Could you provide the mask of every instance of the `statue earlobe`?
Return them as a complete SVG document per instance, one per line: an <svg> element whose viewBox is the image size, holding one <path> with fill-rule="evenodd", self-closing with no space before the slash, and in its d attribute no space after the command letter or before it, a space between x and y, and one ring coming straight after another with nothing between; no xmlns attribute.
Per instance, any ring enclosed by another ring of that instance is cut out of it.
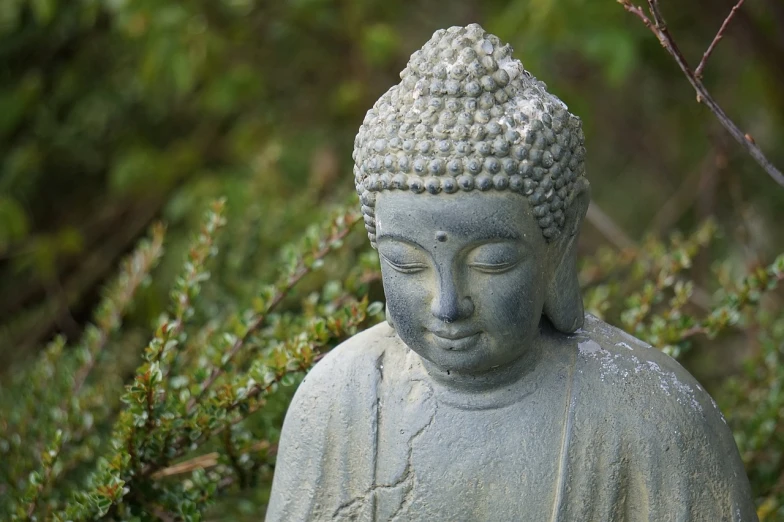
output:
<svg viewBox="0 0 784 522"><path fill-rule="evenodd" d="M394 329L394 327L389 310L389 307L385 305L384 310L385 308L385 317L386 321L389 325L391 327Z"/></svg>
<svg viewBox="0 0 784 522"><path fill-rule="evenodd" d="M544 313L556 329L564 333L572 333L582 326L584 319L584 312L583 303L577 276L576 261L573 255L571 259L563 259L548 287L544 307Z"/></svg>
<svg viewBox="0 0 784 522"><path fill-rule="evenodd" d="M574 196L570 202L566 214L565 225L560 236L549 245L554 256L553 263L556 267L551 275L546 291L544 307L544 314L548 317L555 328L564 333L572 333L581 327L584 321L584 311L582 297L578 278L576 261L577 245L580 227L587 211L590 200L590 189L587 181L583 177L573 192Z"/></svg>

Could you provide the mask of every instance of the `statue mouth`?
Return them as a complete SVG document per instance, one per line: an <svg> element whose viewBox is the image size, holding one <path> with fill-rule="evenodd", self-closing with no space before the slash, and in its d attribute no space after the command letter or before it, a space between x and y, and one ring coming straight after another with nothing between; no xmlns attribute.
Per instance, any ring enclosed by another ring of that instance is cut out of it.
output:
<svg viewBox="0 0 784 522"><path fill-rule="evenodd" d="M429 330L434 344L442 349L450 351L460 351L465 350L473 346L481 333L476 331L470 332L456 332L437 330Z"/></svg>

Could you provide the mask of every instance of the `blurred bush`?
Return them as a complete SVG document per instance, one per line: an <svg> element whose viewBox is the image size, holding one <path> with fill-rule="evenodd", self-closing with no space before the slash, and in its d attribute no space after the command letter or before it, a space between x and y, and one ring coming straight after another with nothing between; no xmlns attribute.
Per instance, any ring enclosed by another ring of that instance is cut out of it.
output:
<svg viewBox="0 0 784 522"><path fill-rule="evenodd" d="M330 238L331 210L351 194L351 142L366 110L394 82L409 56L438 28L477 21L515 47L515 56L584 119L594 203L582 237L583 281L590 310L679 356L719 399L733 426L759 501L761 519L784 519L783 435L777 420L784 405L782 294L773 288L781 270L774 260L784 244L784 193L722 130L653 36L618 4L608 0L470 0L393 3L376 0L183 0L5 0L0 3L0 301L0 368L0 407L0 461L17 458L15 466L3 466L0 504L25 519L29 505L44 519L63 507L74 492L93 492L78 505L122 518L149 508L183 517L201 513L208 496L241 495L220 511L227 520L262 513L278 429L292 385L270 395L262 413L231 426L228 442L199 428L190 399L210 375L188 374L184 369L223 367L219 355L269 300L269 285L320 244L317 233L297 249L282 249L312 223L325 223L324 237ZM239 392L255 358L274 368L300 334L305 347L327 349L354 329L367 325L365 306L383 298L362 233L353 233L275 306L235 365L204 393L205 405L222 408L221 385ZM784 108L784 12L775 0L744 4L706 67L705 83L727 112L781 168ZM134 422L133 394L150 388L167 390L156 414L170 422L169 433L203 433L175 452L149 433L135 442L148 453L129 465L113 445ZM664 4L670 29L689 58L696 64L734 2L727 0ZM202 211L220 196L229 204L211 211L217 226L206 254L190 238L202 225ZM152 463L141 486L118 507L116 477ZM166 243L157 227L113 285L101 291L123 259L158 218L167 224ZM196 359L180 362L160 325L182 321L177 344ZM181 294L197 287L189 313L169 297L171 287ZM178 459L196 459L210 472L171 471ZM675 229L699 231L689 239L656 240ZM343 313L353 326L321 329ZM146 373L154 362L166 366L159 381ZM199 279L181 265L195 253ZM299 374L315 356L300 360Z"/></svg>

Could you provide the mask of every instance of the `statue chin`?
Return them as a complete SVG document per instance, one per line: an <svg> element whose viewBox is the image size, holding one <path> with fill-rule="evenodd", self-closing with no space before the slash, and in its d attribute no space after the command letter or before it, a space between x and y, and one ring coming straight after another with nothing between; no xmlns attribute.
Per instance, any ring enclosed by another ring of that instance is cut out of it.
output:
<svg viewBox="0 0 784 522"><path fill-rule="evenodd" d="M452 521L584 521L757 520L749 485L731 433L710 395L677 362L643 342L583 312L575 268L576 239L589 202L581 123L511 56L511 49L476 25L437 32L422 50L413 54L400 84L391 88L368 113L355 142L355 180L370 241L379 250L388 320L345 341L322 359L304 379L285 417L267 517L267 521L360 520Z"/></svg>

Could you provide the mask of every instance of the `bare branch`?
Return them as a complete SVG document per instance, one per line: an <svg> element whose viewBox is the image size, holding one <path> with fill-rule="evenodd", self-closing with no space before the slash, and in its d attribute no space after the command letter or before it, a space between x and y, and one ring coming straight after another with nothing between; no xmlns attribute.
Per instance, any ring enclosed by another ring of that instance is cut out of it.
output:
<svg viewBox="0 0 784 522"><path fill-rule="evenodd" d="M677 189L663 205L652 220L650 228L659 235L672 228L683 215L692 207L700 192L699 187L708 179L715 178L726 167L727 161L724 151L720 147L703 158L700 167L694 170L683 179L681 184Z"/></svg>
<svg viewBox="0 0 784 522"><path fill-rule="evenodd" d="M637 249L638 245L616 222L595 203L591 202L585 219L590 223L604 236L607 241L611 243L620 251ZM696 306L703 310L709 310L710 298L708 293L703 289L695 285L694 290L689 300Z"/></svg>
<svg viewBox="0 0 784 522"><path fill-rule="evenodd" d="M668 36L668 31L664 20L661 14L659 9L658 0L648 0L649 8L654 20L656 27L661 31Z"/></svg>
<svg viewBox="0 0 784 522"><path fill-rule="evenodd" d="M160 470L151 475L153 479L159 479L179 474L190 473L199 469L207 469L216 466L219 462L219 455L216 451L206 454L197 456L184 462L179 463Z"/></svg>
<svg viewBox="0 0 784 522"><path fill-rule="evenodd" d="M702 79L705 66L708 59L714 50L719 41L723 38L726 29L729 23L735 15L736 11L741 7L745 0L738 0L737 4L733 7L721 26L710 45L705 52L700 62L694 72L694 76L698 79Z"/></svg>
<svg viewBox="0 0 784 522"><path fill-rule="evenodd" d="M749 134L745 133L732 121L718 104L711 96L699 78L694 73L669 32L659 9L658 0L647 0L653 20L653 22L641 8L632 4L630 0L617 0L626 10L639 18L654 34L668 53L674 58L677 64L697 93L697 101L706 105L738 143L748 152L776 183L784 187L784 174L770 162Z"/></svg>
<svg viewBox="0 0 784 522"><path fill-rule="evenodd" d="M175 516L166 511L161 507L156 505L152 505L150 509L151 509L153 515L163 522L174 522L178 519Z"/></svg>
<svg viewBox="0 0 784 522"><path fill-rule="evenodd" d="M636 247L635 242L609 217L595 202L591 202L585 219L590 223L610 242L620 250Z"/></svg>

